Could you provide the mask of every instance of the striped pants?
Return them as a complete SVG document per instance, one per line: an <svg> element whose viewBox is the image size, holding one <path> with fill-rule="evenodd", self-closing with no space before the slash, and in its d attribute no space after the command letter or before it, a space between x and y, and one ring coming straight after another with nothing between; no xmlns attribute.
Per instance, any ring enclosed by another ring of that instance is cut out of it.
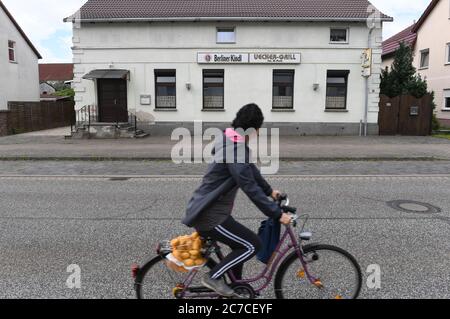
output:
<svg viewBox="0 0 450 319"><path fill-rule="evenodd" d="M229 271L232 270L237 279L241 279L244 263L254 257L261 248L262 244L260 238L255 233L239 223L230 216L224 223L210 231L203 231L199 233L204 238L209 237L230 247L232 252L223 259L220 263L213 265L210 274L212 279L218 279L220 278Z"/></svg>

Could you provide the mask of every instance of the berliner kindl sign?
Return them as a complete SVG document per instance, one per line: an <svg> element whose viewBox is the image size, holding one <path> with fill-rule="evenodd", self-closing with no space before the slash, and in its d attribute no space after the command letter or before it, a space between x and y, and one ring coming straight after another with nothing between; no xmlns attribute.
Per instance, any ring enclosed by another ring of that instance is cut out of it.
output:
<svg viewBox="0 0 450 319"><path fill-rule="evenodd" d="M262 52L264 53L198 53L198 63L201 64L301 64L301 53L268 53Z"/></svg>

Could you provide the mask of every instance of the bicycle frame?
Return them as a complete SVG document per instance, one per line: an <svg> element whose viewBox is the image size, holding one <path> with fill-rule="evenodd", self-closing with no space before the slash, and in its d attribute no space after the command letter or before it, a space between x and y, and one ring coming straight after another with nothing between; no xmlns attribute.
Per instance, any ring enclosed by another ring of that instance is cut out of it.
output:
<svg viewBox="0 0 450 319"><path fill-rule="evenodd" d="M296 251L306 275L309 281L313 284L317 279L312 276L308 271L307 267L307 263L304 258L301 242L303 241L297 239L292 226L288 225L276 249L269 262L260 274L254 278L250 279L237 280L234 274L230 269L227 273L233 284L249 284L264 280L261 286L253 290L258 294L267 288L270 284L276 271L281 263L290 251L294 250ZM183 298L210 297L214 297L218 295L215 293L204 293L193 295L191 295L185 291L183 293ZM198 270L195 270L190 273L182 284L187 290L198 272ZM215 253L221 261L224 257L219 249L219 251ZM282 248L285 243L288 243L286 248Z"/></svg>

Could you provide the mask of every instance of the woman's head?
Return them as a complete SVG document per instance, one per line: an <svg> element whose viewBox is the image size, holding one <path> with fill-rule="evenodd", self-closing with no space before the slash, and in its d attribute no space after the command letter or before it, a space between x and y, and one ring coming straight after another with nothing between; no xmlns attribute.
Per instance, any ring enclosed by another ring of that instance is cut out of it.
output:
<svg viewBox="0 0 450 319"><path fill-rule="evenodd" d="M237 114L235 119L232 123L232 127L235 129L242 129L245 131L251 129L259 130L262 126L264 122L264 117L262 112L258 105L254 104L248 104L241 108Z"/></svg>

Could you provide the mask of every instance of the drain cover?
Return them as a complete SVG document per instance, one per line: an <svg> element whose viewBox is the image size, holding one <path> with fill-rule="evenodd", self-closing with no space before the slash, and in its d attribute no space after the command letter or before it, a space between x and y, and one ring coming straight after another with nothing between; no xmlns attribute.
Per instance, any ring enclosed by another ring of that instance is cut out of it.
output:
<svg viewBox="0 0 450 319"><path fill-rule="evenodd" d="M427 203L420 202L408 200L397 200L388 202L387 201L387 205L392 208L399 211L407 213L424 214L436 214L441 212L442 210L440 208Z"/></svg>

